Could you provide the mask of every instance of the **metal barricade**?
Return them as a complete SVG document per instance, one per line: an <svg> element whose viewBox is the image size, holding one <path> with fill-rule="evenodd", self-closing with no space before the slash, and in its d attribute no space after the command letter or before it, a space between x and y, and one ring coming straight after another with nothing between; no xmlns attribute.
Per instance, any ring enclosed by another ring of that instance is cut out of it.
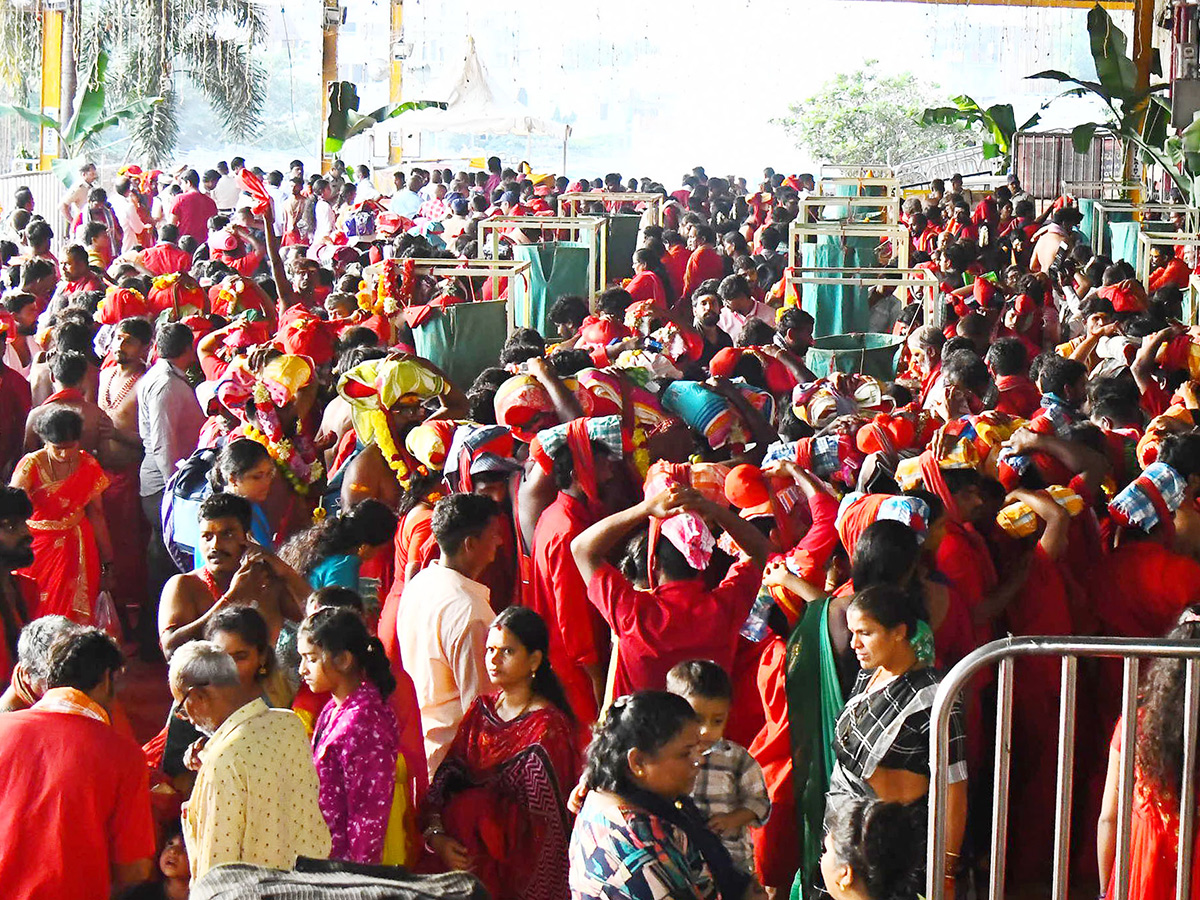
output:
<svg viewBox="0 0 1200 900"><path fill-rule="evenodd" d="M1163 639L1019 637L993 641L965 656L942 680L932 708L930 728L930 778L926 900L944 900L949 756L949 730L952 708L972 676L999 661L989 890L986 898L1001 900L1004 896L1013 708L1014 662L1019 657L1052 656L1062 659L1059 704L1055 840L1053 852L1052 899L1067 900L1074 757L1077 665L1079 657L1123 659L1121 757L1113 892L1109 900L1124 900L1128 895L1139 669L1142 659L1176 658L1186 660L1184 736L1176 899L1182 900L1190 895L1196 798L1194 779L1200 706L1200 642Z"/></svg>
<svg viewBox="0 0 1200 900"><path fill-rule="evenodd" d="M14 195L17 189L23 186L29 188L33 195L35 213L40 214L50 225L54 233L52 251L58 255L69 241L69 226L61 212L61 205L67 188L59 177L51 171L19 171L0 174L0 210L8 214L14 207Z"/></svg>

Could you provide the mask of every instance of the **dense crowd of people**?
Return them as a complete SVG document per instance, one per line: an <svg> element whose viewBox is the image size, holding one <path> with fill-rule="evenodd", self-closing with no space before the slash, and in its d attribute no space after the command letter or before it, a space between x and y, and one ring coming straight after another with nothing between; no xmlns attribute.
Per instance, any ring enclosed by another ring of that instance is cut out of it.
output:
<svg viewBox="0 0 1200 900"><path fill-rule="evenodd" d="M349 861L346 890L409 872L469 872L498 900L814 897L890 900L922 892L931 709L944 670L1002 634L1200 637L1200 331L1179 322L1192 266L1164 233L1146 279L1088 242L1074 198L1030 198L1015 177L993 190L967 191L958 176L902 204L911 261L930 272L931 287L905 294L886 284L861 298L872 331L896 335L895 376L814 371L814 307L787 270L789 232L815 179L766 171L758 185L693 170L673 193L651 179L576 181L517 169L396 171L385 191L366 168L261 173L238 158L207 172L120 170L109 192L89 165L59 210L40 210L24 189L3 224L0 407L0 817L0 885L10 898L207 897L270 874L279 897ZM564 191L590 191L586 212L640 217L631 277L588 296L550 296L546 331L516 327L491 365L463 384L415 351L414 328L452 305L508 296L510 278L434 277L408 261L477 259L480 221L503 215L501 256L538 235L511 218L555 214ZM1138 708L1131 897L1159 899L1173 894L1182 757L1183 662L1154 664ZM1047 884L1054 834L1058 662L1031 658L1016 663L1009 884ZM1121 671L1102 661L1081 661L1073 863L1106 892L1116 856ZM951 715L946 888L965 894L988 863L995 681L977 677ZM157 735L134 735L125 666L130 655L166 663L172 706ZM627 190L659 195L657 205L603 198ZM458 896L464 881L431 880L427 890ZM885 238L875 255L886 266L900 249Z"/></svg>

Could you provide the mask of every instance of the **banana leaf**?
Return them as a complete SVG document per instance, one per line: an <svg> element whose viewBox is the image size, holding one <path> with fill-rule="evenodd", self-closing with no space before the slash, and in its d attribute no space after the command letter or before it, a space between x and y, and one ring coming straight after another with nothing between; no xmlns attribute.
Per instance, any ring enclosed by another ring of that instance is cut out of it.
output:
<svg viewBox="0 0 1200 900"><path fill-rule="evenodd" d="M438 101L418 100L389 104L364 114L358 113L359 99L356 85L351 82L332 82L329 91L329 112L326 137L324 146L327 153L339 152L346 141L379 123L407 112L429 108L445 109L448 104Z"/></svg>
<svg viewBox="0 0 1200 900"><path fill-rule="evenodd" d="M1091 51L1099 80L1110 95L1123 101L1129 101L1137 91L1137 75L1134 63L1127 53L1127 40L1125 34L1115 25L1107 12L1098 3L1088 12L1087 23Z"/></svg>

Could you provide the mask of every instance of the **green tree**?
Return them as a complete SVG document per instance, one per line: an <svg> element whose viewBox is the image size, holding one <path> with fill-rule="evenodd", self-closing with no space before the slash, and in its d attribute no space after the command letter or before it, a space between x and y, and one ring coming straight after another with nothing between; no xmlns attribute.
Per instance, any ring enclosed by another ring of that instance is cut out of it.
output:
<svg viewBox="0 0 1200 900"><path fill-rule="evenodd" d="M115 96L125 102L156 96L163 100L130 125L135 155L154 166L169 160L178 139L182 76L212 105L229 140L243 142L254 137L261 125L267 75L260 61L268 29L263 6L255 0L105 0L101 0L94 32L113 57L110 86Z"/></svg>
<svg viewBox="0 0 1200 900"><path fill-rule="evenodd" d="M873 163L898 164L910 159L978 144L978 136L965 124L938 124L922 126L920 119L932 91L909 72L889 77L878 70L878 60L868 60L856 72L835 75L809 98L789 106L789 115L771 121L785 129L798 146L822 161L851 165Z"/></svg>

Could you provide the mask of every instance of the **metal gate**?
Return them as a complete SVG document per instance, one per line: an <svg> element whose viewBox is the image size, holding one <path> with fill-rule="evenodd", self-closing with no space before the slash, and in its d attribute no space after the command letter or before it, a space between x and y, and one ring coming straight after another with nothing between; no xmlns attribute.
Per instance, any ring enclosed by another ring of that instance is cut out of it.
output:
<svg viewBox="0 0 1200 900"><path fill-rule="evenodd" d="M1200 707L1200 643L1165 639L1129 639L1100 637L1060 638L1022 637L994 641L967 655L947 673L939 688L931 714L930 735L931 754L927 859L927 900L944 900L950 716L954 704L973 675L998 661L993 806L988 899L999 900L1004 897L1013 705L1014 662L1017 657L1048 656L1061 658L1057 762L1056 819L1052 890L1053 900L1067 899L1075 734L1077 667L1080 656L1123 659L1122 704L1122 740L1113 895L1107 900L1124 900L1128 894L1138 679L1142 659L1174 658L1186 660L1184 735L1176 889L1176 900L1186 900L1190 894L1196 799L1194 777Z"/></svg>

